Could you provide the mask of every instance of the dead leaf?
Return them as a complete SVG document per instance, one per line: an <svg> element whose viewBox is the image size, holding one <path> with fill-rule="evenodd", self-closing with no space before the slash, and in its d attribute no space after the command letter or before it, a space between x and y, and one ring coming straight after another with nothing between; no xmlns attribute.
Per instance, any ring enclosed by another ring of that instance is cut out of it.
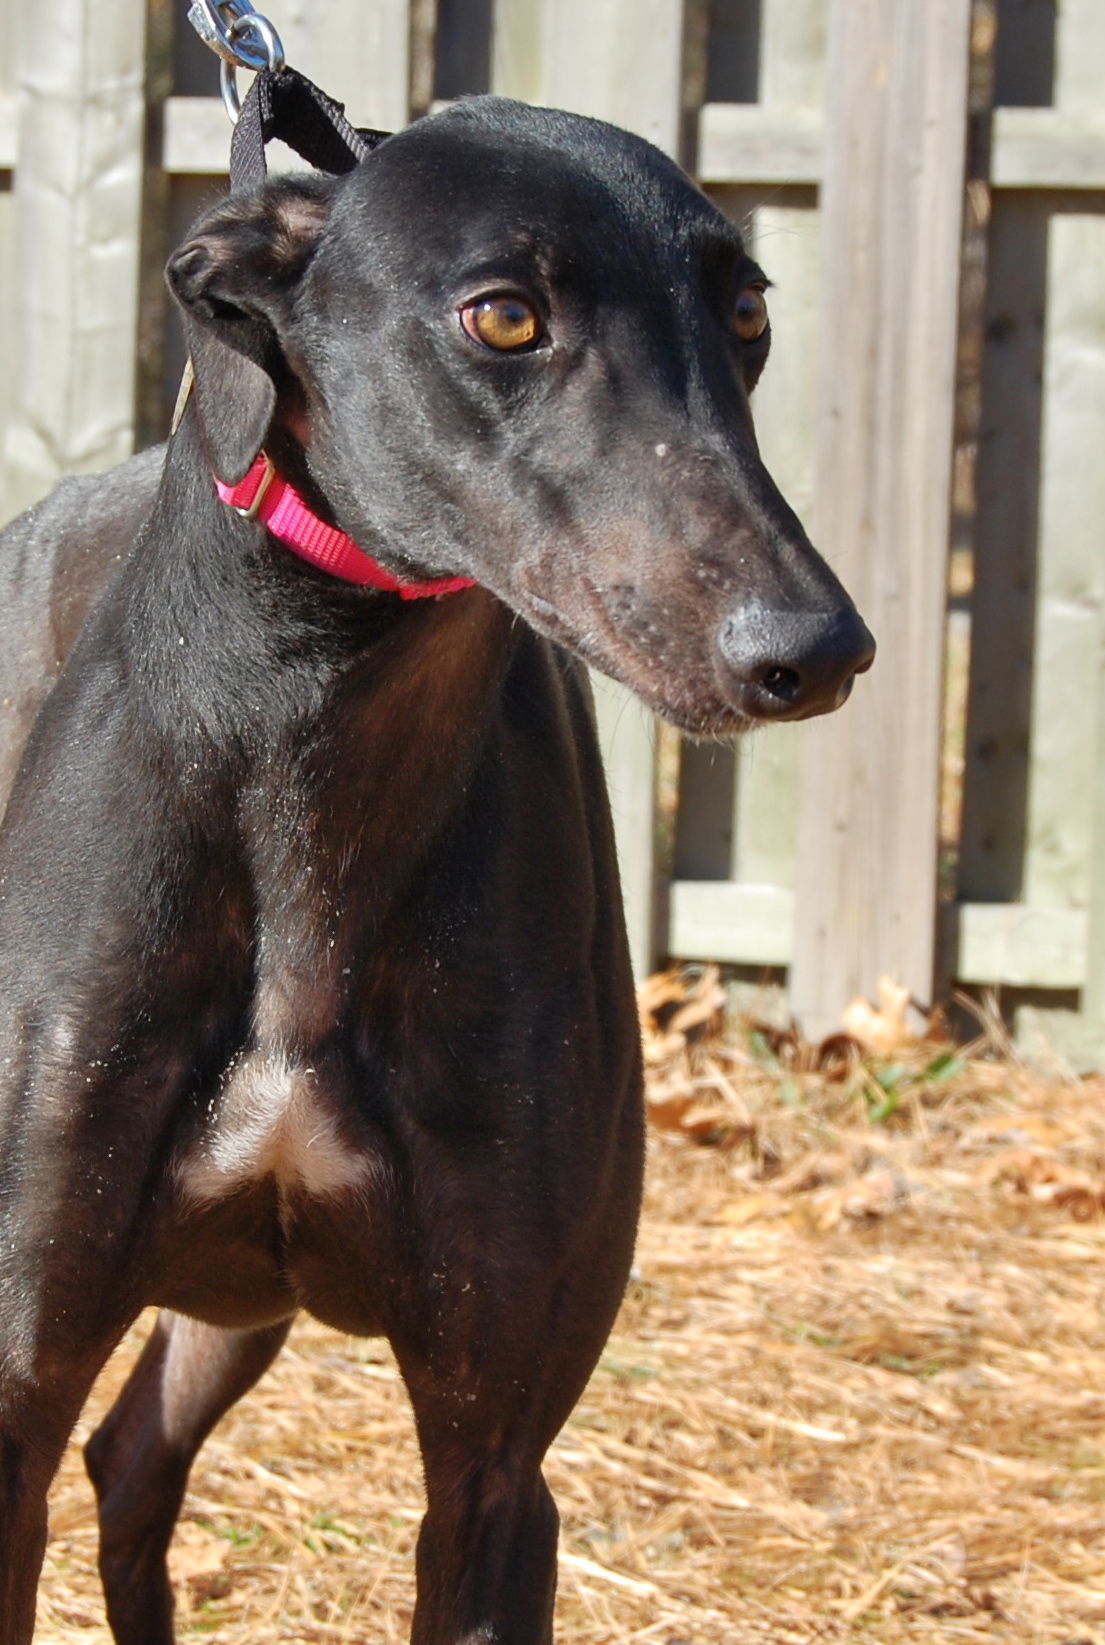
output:
<svg viewBox="0 0 1105 1645"><path fill-rule="evenodd" d="M1063 1211L1075 1221L1092 1221L1105 1214L1105 1187L1061 1182L1052 1184L1040 1184L1032 1190L1032 1198Z"/></svg>
<svg viewBox="0 0 1105 1645"><path fill-rule="evenodd" d="M650 1081L646 1089L646 1111L649 1122L662 1129L679 1130L684 1115L694 1101L694 1088L688 1076L677 1070L672 1072L665 1078L657 1078Z"/></svg>
<svg viewBox="0 0 1105 1645"><path fill-rule="evenodd" d="M1003 1150L982 1164L976 1173L977 1180L987 1186L1005 1182L1019 1192L1028 1194L1034 1201L1066 1211L1074 1220L1091 1220L1105 1213L1105 1183L1085 1171L1030 1148L1013 1148Z"/></svg>
<svg viewBox="0 0 1105 1645"><path fill-rule="evenodd" d="M668 1023L669 1033L690 1036L696 1028L705 1026L713 1022L720 1027L720 1017L726 1003L726 994L720 983L717 967L710 966L703 971L693 995L677 1010Z"/></svg>
<svg viewBox="0 0 1105 1645"><path fill-rule="evenodd" d="M921 1036L912 1030L906 1019L911 1003L909 988L884 977L877 984L878 1005L874 1006L865 998L857 998L842 1013L842 1023L845 1030L869 1052L883 1054L916 1042Z"/></svg>

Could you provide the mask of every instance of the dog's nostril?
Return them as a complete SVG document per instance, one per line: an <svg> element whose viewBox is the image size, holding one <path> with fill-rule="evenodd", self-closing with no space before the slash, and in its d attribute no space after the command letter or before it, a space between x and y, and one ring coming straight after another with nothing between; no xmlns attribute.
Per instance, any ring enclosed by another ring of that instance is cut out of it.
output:
<svg viewBox="0 0 1105 1645"><path fill-rule="evenodd" d="M794 669L781 665L772 665L763 670L760 677L760 683L772 696L781 701L789 703L795 701L801 693L802 683L800 674Z"/></svg>

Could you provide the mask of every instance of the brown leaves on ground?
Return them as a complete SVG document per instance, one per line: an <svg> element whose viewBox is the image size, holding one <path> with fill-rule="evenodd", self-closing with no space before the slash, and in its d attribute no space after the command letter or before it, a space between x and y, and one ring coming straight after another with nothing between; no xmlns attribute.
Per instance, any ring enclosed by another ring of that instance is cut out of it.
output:
<svg viewBox="0 0 1105 1645"><path fill-rule="evenodd" d="M904 989L883 978L877 1005L857 1000L844 1012L844 1028L816 1045L804 1042L798 1032L755 1021L728 1022L718 969L707 966L700 971L673 971L650 978L639 993L648 1087L648 1115L653 1126L736 1155L729 1170L733 1196L712 1210L713 1220L736 1227L762 1217L786 1216L823 1233L843 1220L860 1221L890 1216L966 1179L997 1202L1051 1207L1083 1222L1105 1214L1105 1082L1042 1080L1013 1056L1007 1043L992 1031L974 1046L961 1050L946 1039L939 1017L922 1018Z"/></svg>

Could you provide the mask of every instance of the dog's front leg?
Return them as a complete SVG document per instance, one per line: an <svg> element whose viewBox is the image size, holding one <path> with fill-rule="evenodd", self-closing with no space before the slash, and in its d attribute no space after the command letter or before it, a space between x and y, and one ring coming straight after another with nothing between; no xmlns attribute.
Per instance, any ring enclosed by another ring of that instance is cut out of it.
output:
<svg viewBox="0 0 1105 1645"><path fill-rule="evenodd" d="M511 1433L499 1438L442 1413L428 1421L424 1403L419 1423L425 1461L427 1510L420 1532L417 1553L418 1598L411 1638L413 1645L547 1645L552 1637L559 1516L527 1434L516 1445Z"/></svg>
<svg viewBox="0 0 1105 1645"><path fill-rule="evenodd" d="M528 1211L518 1219L523 1173L514 1174L502 1162L469 1178L464 1228L439 1199L435 1208L443 1226L426 1240L420 1296L408 1294L410 1312L391 1336L414 1409L424 1466L427 1506L417 1550L418 1591L411 1645L552 1645L559 1517L541 1471L544 1455L583 1391L611 1326L625 1284L634 1224L636 1166L633 1128L627 1127L625 1181L611 1192L563 1167L592 1217L571 1248L546 1211L558 1192L558 1184L529 1182Z"/></svg>
<svg viewBox="0 0 1105 1645"><path fill-rule="evenodd" d="M19 1364L20 1354L10 1352L10 1343L0 1355L0 1645L28 1645L34 1631L36 1590L47 1539L47 1492L73 1426L96 1375L115 1342L113 1338L70 1358L58 1355L35 1375L27 1374Z"/></svg>
<svg viewBox="0 0 1105 1645"><path fill-rule="evenodd" d="M5 1032L0 1057L0 1645L25 1645L33 1629L35 1584L46 1542L45 1496L73 1424L100 1368L147 1298L145 1268L150 1242L151 1161L156 1159L167 1129L165 1069L159 1065L125 1066L113 1058L98 1024L81 1034L60 1017Z"/></svg>
<svg viewBox="0 0 1105 1645"><path fill-rule="evenodd" d="M110 1624L118 1645L172 1645L173 1603L165 1557L194 1455L216 1421L247 1391L270 1364L286 1338L290 1320L257 1331L222 1329L164 1311L117 1403L85 1448L86 1463L98 1495L100 1524L100 1566Z"/></svg>

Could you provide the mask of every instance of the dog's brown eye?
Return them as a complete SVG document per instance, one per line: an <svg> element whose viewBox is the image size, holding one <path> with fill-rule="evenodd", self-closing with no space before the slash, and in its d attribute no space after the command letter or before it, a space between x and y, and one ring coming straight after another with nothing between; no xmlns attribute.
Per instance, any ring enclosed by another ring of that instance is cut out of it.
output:
<svg viewBox="0 0 1105 1645"><path fill-rule="evenodd" d="M749 342L756 341L766 329L769 316L763 288L756 286L748 286L740 293L733 312L732 323L733 330L742 341Z"/></svg>
<svg viewBox="0 0 1105 1645"><path fill-rule="evenodd" d="M465 306L460 312L462 327L471 338L493 349L508 352L518 351L532 347L541 336L541 325L538 315L530 304L520 298L510 297L497 297L482 300Z"/></svg>

